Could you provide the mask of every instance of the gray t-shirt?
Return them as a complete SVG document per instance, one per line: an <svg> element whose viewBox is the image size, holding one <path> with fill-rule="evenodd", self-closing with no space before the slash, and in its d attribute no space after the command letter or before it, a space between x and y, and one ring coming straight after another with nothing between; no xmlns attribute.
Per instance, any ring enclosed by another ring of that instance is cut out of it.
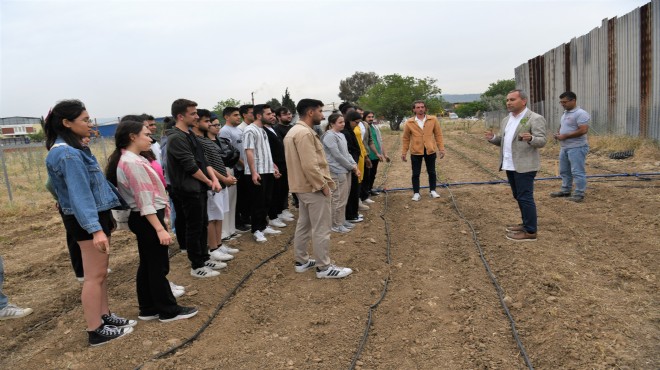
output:
<svg viewBox="0 0 660 370"><path fill-rule="evenodd" d="M590 115L584 110L579 107L577 107L572 110L564 112L561 118L560 134L566 134L577 130L579 125L588 125L590 121ZM588 145L587 134L575 138L571 138L560 141L561 148L573 148Z"/></svg>
<svg viewBox="0 0 660 370"><path fill-rule="evenodd" d="M245 152L243 146L243 141L242 137L243 131L237 127L227 124L221 128L219 135L220 137L228 139L232 145L240 152L240 158L245 164ZM235 166L236 169L241 171L244 169L238 162Z"/></svg>

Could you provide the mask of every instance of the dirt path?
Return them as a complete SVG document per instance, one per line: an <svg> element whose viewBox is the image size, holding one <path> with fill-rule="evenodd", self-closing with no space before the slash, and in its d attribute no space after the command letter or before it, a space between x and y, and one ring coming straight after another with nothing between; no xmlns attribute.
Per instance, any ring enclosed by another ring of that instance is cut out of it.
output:
<svg viewBox="0 0 660 370"><path fill-rule="evenodd" d="M369 307L380 298L384 282L389 276L388 293L374 312L369 336L356 369L525 368L508 323L464 221L457 216L446 189L439 190L443 198L433 200L425 194L421 202L410 202L410 190L389 193L385 215L391 230L391 266L387 262L385 223L379 216L385 210L385 195L377 196L373 209L363 212L367 219L347 236L332 235L332 258L339 264L352 267L356 272L345 280L321 281L311 273L295 274L289 249L251 274L244 285L211 321L212 313L228 292L262 260L286 248L294 227L261 246L245 235L235 244L242 250L218 279L192 280L185 254L172 257L170 279L188 288L180 303L199 306L200 314L194 319L171 323L140 322L132 335L101 348L87 349L79 297L80 289L71 272L60 219L51 205L44 204L29 214L0 220L0 240L6 267L5 290L14 302L35 308L35 313L21 320L0 322L0 369L26 369L41 365L50 368L135 368L157 354L185 341L210 320L210 326L193 342L170 356L146 363L144 369L215 368L240 369L327 369L348 368L363 336ZM587 201L579 205L552 199L546 195L558 186L557 180L536 183L540 236L538 243L515 244L504 239L504 225L516 222L519 214L507 185L460 186L451 189L462 212L474 225L487 259L504 290L522 339L535 368L660 368L660 322L658 285L660 238L660 193L655 182L627 181L590 182ZM437 162L441 182L494 180L497 173L497 148L459 130L444 133L450 149L447 158ZM132 319L138 315L134 284L137 256L133 235L124 231L113 234L110 282L111 308ZM398 139L393 135L385 135L393 160L385 186L391 188L410 186L410 164L399 161ZM644 162L618 162L595 157L592 161L615 171L626 168L643 172L652 166ZM552 157L542 159L547 172L554 172Z"/></svg>

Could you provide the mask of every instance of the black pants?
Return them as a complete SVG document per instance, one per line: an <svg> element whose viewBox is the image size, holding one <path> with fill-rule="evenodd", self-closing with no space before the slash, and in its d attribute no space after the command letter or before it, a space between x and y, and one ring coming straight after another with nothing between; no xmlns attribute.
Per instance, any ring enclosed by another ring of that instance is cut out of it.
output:
<svg viewBox="0 0 660 370"><path fill-rule="evenodd" d="M426 154L426 148L424 151L425 155L411 155L412 175L412 184L414 193L419 193L420 189L420 180L421 166L422 160L424 160L426 167L429 179L429 191L434 191L436 188L436 173L435 168L436 154Z"/></svg>
<svg viewBox="0 0 660 370"><path fill-rule="evenodd" d="M235 218L235 225L240 226L245 225L250 223L250 210L249 185L251 179L244 177L244 170L239 170L235 169L234 176L238 179L236 186L237 192L237 196Z"/></svg>
<svg viewBox="0 0 660 370"><path fill-rule="evenodd" d="M259 185L254 184L250 175L246 174L242 177L248 178L248 194L250 202L250 220L252 233L259 231L263 231L267 226L267 217L271 204L273 196L274 178L274 174L260 174L261 180Z"/></svg>
<svg viewBox="0 0 660 370"><path fill-rule="evenodd" d="M84 272L81 252L80 247L75 237L71 233L67 232L66 233L67 246L70 257L70 259L76 278L84 278ZM64 223L64 215L61 210L58 204L57 208Z"/></svg>
<svg viewBox="0 0 660 370"><path fill-rule="evenodd" d="M358 177L351 171L351 179L350 190L348 200L346 207L345 215L347 220L356 219L358 216L359 199L360 185Z"/></svg>
<svg viewBox="0 0 660 370"><path fill-rule="evenodd" d="M288 180L288 176L286 167L279 164L277 164L280 172L282 176L278 179L274 179L274 195L271 210L269 210L269 217L273 218L273 216L277 217L282 211L288 209L288 197L289 191Z"/></svg>
<svg viewBox="0 0 660 370"><path fill-rule="evenodd" d="M516 199L521 213L521 217L524 229L529 233L537 233L537 212L533 194L534 186L534 179L536 175L537 171L522 173L506 170L507 176L513 195L514 199Z"/></svg>
<svg viewBox="0 0 660 370"><path fill-rule="evenodd" d="M131 212L128 221L129 229L136 235L139 255L139 264L136 279L137 294L140 314L145 315L153 315L157 314L164 318L176 316L180 309L173 295L168 281L166 277L169 272L169 264L168 247L160 244L157 233L145 216L140 216L140 212ZM156 215L165 229L164 210L158 210Z"/></svg>
<svg viewBox="0 0 660 370"><path fill-rule="evenodd" d="M181 249L187 250L187 254L193 269L201 268L209 258L207 243L208 215L207 214L207 195L206 191L190 193L177 190L173 190L170 195L174 204L177 215L175 222L176 232L177 239Z"/></svg>
<svg viewBox="0 0 660 370"><path fill-rule="evenodd" d="M365 166L365 173L363 179L363 181L360 186L360 199L364 201L369 197L374 184L377 172L379 161L379 159L371 159L372 167L368 169Z"/></svg>

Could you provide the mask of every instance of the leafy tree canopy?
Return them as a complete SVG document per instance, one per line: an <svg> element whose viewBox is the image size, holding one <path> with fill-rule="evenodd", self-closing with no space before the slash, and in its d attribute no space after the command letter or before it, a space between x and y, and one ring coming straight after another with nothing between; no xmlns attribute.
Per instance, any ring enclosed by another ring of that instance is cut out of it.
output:
<svg viewBox="0 0 660 370"><path fill-rule="evenodd" d="M217 103L212 109L213 112L216 113L221 123L224 124L225 122L222 112L226 107L238 107L243 104L239 100L231 98L227 98L229 99L222 100Z"/></svg>
<svg viewBox="0 0 660 370"><path fill-rule="evenodd" d="M380 78L375 72L361 72L357 71L352 76L340 81L339 89L340 91L338 95L342 100L352 103L356 103L367 91L371 87L380 82Z"/></svg>
<svg viewBox="0 0 660 370"><path fill-rule="evenodd" d="M486 92L483 93L482 96L491 97L502 95L507 96L508 92L516 88L515 79L510 79L508 80L499 80L496 82L490 84Z"/></svg>
<svg viewBox="0 0 660 370"><path fill-rule="evenodd" d="M366 110L370 110L375 111L379 115L390 121L390 125L393 130L399 130L400 120L413 114L412 107L413 102L417 100L421 100L425 101L428 114L441 114L443 111L443 101L440 96L441 92L440 88L436 86L436 80L429 77L421 79L409 76L402 76L397 74L383 76L381 80L366 91L366 92L359 100L359 104Z"/></svg>
<svg viewBox="0 0 660 370"><path fill-rule="evenodd" d="M455 113L461 118L476 116L480 113L484 113L483 112L486 108L485 104L481 101L472 102L461 104L455 109Z"/></svg>
<svg viewBox="0 0 660 370"><path fill-rule="evenodd" d="M282 105L278 99L276 98L272 98L272 99L266 102L266 104L270 106L273 111L277 109L282 106Z"/></svg>
<svg viewBox="0 0 660 370"><path fill-rule="evenodd" d="M296 104L295 102L291 97L287 87L283 96L282 97L281 106L286 107L291 112L295 115L296 111Z"/></svg>

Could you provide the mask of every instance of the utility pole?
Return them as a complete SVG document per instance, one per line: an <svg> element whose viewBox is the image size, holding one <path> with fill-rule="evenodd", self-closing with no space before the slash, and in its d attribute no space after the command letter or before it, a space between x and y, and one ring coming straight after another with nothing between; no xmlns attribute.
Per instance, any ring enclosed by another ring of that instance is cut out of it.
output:
<svg viewBox="0 0 660 370"><path fill-rule="evenodd" d="M254 92L251 92L251 100L253 106L254 104Z"/></svg>

